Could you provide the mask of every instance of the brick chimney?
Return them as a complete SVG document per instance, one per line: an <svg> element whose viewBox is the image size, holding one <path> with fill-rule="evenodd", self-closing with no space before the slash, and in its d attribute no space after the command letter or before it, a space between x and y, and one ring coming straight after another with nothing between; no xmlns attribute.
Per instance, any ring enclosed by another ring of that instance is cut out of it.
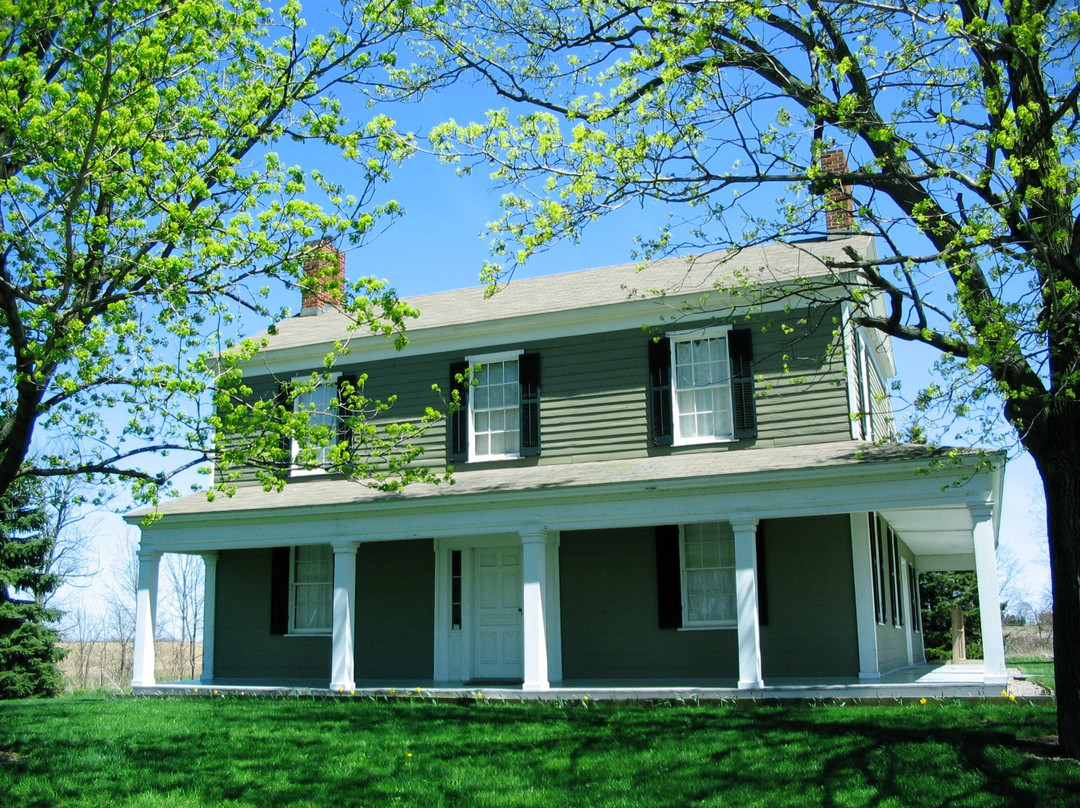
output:
<svg viewBox="0 0 1080 808"><path fill-rule="evenodd" d="M826 193L826 222L828 235L832 237L851 234L854 230L854 205L850 184L844 183L838 187L832 187ZM821 154L821 168L825 174L840 174L849 172L849 168L845 153L841 150L829 150Z"/></svg>
<svg viewBox="0 0 1080 808"><path fill-rule="evenodd" d="M345 254L327 238L307 245L311 252L303 264L304 276L301 281L302 297L301 316L317 314L329 307L341 303L345 282Z"/></svg>

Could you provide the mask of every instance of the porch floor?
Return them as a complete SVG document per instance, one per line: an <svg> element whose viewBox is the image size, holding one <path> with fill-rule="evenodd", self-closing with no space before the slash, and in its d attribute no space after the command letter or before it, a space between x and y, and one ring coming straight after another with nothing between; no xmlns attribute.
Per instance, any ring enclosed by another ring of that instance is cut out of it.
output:
<svg viewBox="0 0 1080 808"><path fill-rule="evenodd" d="M527 690L520 684L451 683L417 679L385 680L357 680L355 689L345 692L331 691L324 680L218 678L211 681L185 681L133 687L134 695L173 696L247 695L273 697L316 697L339 696L369 698L423 697L430 699L456 700L481 698L496 700L604 700L629 701L685 700L708 701L793 699L813 700L860 699L979 698L1000 696L1008 685L985 682L983 662L978 660L961 663L923 664L894 671L872 680L849 677L813 678L769 678L761 688L739 689L733 679L660 680L568 680L552 683L548 690Z"/></svg>

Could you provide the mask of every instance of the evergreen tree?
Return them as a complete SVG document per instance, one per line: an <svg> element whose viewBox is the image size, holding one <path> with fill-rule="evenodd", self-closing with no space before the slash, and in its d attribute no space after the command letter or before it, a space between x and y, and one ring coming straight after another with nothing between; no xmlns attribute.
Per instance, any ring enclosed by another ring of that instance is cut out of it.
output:
<svg viewBox="0 0 1080 808"><path fill-rule="evenodd" d="M0 501L0 637L0 699L56 695L62 687L62 676L57 666L64 653L57 645L58 634L49 624L58 619L59 611L44 607L44 597L58 586L60 580L46 568L54 538L48 528L48 517L40 502L40 481L35 478L22 478Z"/></svg>
<svg viewBox="0 0 1080 808"><path fill-rule="evenodd" d="M927 659L952 659L952 615L954 605L959 604L963 612L968 656L973 659L982 655L977 582L975 572L931 572L920 575L920 588L923 612L924 645Z"/></svg>

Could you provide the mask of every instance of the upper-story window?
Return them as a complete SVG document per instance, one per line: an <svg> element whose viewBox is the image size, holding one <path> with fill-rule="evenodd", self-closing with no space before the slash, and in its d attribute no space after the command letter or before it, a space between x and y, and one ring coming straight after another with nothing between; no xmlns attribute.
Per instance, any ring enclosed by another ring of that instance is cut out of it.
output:
<svg viewBox="0 0 1080 808"><path fill-rule="evenodd" d="M451 364L451 384L461 397L461 407L450 420L450 458L454 461L479 461L512 459L540 453L540 363L538 354L515 351L503 353L469 357L465 362Z"/></svg>
<svg viewBox="0 0 1080 808"><path fill-rule="evenodd" d="M336 406L337 394L336 379L324 381L312 389L297 394L293 400L293 410L298 413L306 412L309 427L323 428L329 432L330 441L322 441L318 444L310 447L315 457L304 457L305 462L310 459L321 468L327 464L329 450L332 443L337 441L338 415ZM301 448L298 442L293 438L292 445L292 456L295 463L300 454ZM293 473L308 473L322 469L307 469L295 468Z"/></svg>
<svg viewBox="0 0 1080 808"><path fill-rule="evenodd" d="M650 356L652 435L654 443L682 445L729 441L756 436L756 416L754 402L752 356L749 330L723 327L668 334L665 338L650 343Z"/></svg>

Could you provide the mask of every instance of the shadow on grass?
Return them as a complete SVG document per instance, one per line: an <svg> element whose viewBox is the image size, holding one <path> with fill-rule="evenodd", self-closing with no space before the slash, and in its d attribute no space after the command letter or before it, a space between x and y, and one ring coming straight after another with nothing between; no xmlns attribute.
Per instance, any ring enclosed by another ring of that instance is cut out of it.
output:
<svg viewBox="0 0 1080 808"><path fill-rule="evenodd" d="M550 705L324 702L149 701L20 703L0 706L0 793L6 805L241 805L654 806L753 804L765 805L1074 806L1080 786L1080 765L1053 757L1055 749L1037 739L1053 730L1052 707L966 704L891 707Z"/></svg>

